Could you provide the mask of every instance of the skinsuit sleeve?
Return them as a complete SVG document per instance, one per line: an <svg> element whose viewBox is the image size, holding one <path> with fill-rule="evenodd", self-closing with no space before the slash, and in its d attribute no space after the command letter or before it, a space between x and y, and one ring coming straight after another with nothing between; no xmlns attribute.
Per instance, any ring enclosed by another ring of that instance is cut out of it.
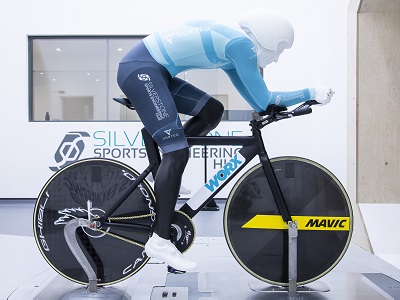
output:
<svg viewBox="0 0 400 300"><path fill-rule="evenodd" d="M270 104L274 104L284 106L291 106L311 99L312 91L308 88L296 91L278 92L273 92L269 91L261 75L258 70L256 55L256 51L252 42L246 38L237 38L228 43L226 47L226 57L231 61L231 66L223 68L235 87L242 96L251 106L256 112L263 112Z"/></svg>

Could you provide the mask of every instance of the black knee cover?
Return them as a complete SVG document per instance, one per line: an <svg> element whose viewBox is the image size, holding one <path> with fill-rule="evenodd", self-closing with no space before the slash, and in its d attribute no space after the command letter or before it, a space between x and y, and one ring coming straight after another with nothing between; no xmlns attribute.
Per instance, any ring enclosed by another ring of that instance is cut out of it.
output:
<svg viewBox="0 0 400 300"><path fill-rule="evenodd" d="M224 107L222 103L216 99L212 97L211 97L197 115L200 119L201 118L206 121L210 129L211 130L217 127L221 120L224 112Z"/></svg>
<svg viewBox="0 0 400 300"><path fill-rule="evenodd" d="M173 175L181 173L181 176L185 168L189 158L189 150L188 148L184 148L182 149L166 153L163 154L162 163L161 161L163 171L170 173Z"/></svg>
<svg viewBox="0 0 400 300"><path fill-rule="evenodd" d="M203 136L212 130L217 127L221 120L224 112L224 108L221 102L216 99L211 97L206 103L197 115L193 117L188 121L184 125L185 134L188 136Z"/></svg>

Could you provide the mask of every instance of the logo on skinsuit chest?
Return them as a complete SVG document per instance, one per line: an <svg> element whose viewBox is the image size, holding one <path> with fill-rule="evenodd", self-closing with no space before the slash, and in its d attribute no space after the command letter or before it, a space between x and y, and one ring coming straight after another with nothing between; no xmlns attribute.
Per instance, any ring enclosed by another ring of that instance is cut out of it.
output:
<svg viewBox="0 0 400 300"><path fill-rule="evenodd" d="M242 164L243 164L244 158L240 154L236 154L233 158L218 171L205 185L205 186L208 190L212 192L217 188L221 185L220 184L227 180L236 169Z"/></svg>

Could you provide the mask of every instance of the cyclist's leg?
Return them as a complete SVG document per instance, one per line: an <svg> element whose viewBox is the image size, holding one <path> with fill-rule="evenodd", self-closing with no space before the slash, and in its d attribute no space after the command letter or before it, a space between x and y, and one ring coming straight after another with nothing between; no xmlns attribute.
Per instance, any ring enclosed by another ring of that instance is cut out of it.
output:
<svg viewBox="0 0 400 300"><path fill-rule="evenodd" d="M154 227L154 232L164 239L170 239L170 226L173 216L181 182L182 175L186 166L189 156L188 148L184 148L172 152L164 153L161 163L157 172L156 179L154 184L156 199L163 199L163 201L157 201L156 206L158 211L164 212L156 219Z"/></svg>
<svg viewBox="0 0 400 300"><path fill-rule="evenodd" d="M212 97L209 98L209 99L197 115L194 116L185 123L183 127L186 135L189 136L204 136L208 134L212 130L216 128L220 122L224 111L224 107L219 101Z"/></svg>
<svg viewBox="0 0 400 300"><path fill-rule="evenodd" d="M194 117L187 121L183 127L186 135L189 136L204 136L212 130L217 127L222 118L224 112L224 108L221 102L196 87L181 79L177 78L173 78L169 86L177 108L179 113L189 115Z"/></svg>
<svg viewBox="0 0 400 300"><path fill-rule="evenodd" d="M145 248L148 255L162 260L179 270L191 270L195 268L196 264L185 259L170 241L170 229L173 215L179 191L182 175L188 159L188 145L178 114L174 101L168 88L168 83L171 78L165 69L157 64L149 63L130 63L131 65L120 65L121 73L125 73L121 68L132 68L132 73L125 72L128 76L119 79L121 89L134 105L144 125L160 147L163 153L163 158L158 170L155 182L156 210L156 219L153 235L146 244Z"/></svg>
<svg viewBox="0 0 400 300"><path fill-rule="evenodd" d="M184 271L196 270L197 264L186 259L176 248L170 241L171 227L173 217L181 183L182 175L186 166L189 156L189 151L186 146L185 148L165 153L164 154L155 179L154 188L156 199L156 218L154 226L153 235L145 245L145 249L148 256L155 257L167 263L176 269Z"/></svg>

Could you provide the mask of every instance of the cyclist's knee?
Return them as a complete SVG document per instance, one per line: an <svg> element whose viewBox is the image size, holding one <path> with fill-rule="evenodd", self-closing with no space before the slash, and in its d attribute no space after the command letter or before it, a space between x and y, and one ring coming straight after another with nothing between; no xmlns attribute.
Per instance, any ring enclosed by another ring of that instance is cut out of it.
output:
<svg viewBox="0 0 400 300"><path fill-rule="evenodd" d="M163 156L166 157L170 157L174 159L180 158L179 159L187 161L189 158L189 150L186 146L185 148L180 149L170 152L164 154Z"/></svg>
<svg viewBox="0 0 400 300"><path fill-rule="evenodd" d="M206 103L197 116L198 117L206 121L210 129L211 130L217 127L221 120L224 112L224 107L222 103L216 99L212 97L210 97L210 98Z"/></svg>
<svg viewBox="0 0 400 300"><path fill-rule="evenodd" d="M214 114L216 116L220 116L221 118L224 112L224 107L222 103L218 100L212 97L210 97L210 99L206 102L206 106L208 106L210 107L209 112Z"/></svg>
<svg viewBox="0 0 400 300"><path fill-rule="evenodd" d="M163 154L163 163L164 163L170 166L169 167L180 170L184 170L189 159L189 149L186 147L181 149L166 153Z"/></svg>
<svg viewBox="0 0 400 300"><path fill-rule="evenodd" d="M193 117L186 122L184 126L185 134L189 136L206 136L209 132L217 127L221 120L224 112L224 108L221 102L212 97L210 97L200 111Z"/></svg>

